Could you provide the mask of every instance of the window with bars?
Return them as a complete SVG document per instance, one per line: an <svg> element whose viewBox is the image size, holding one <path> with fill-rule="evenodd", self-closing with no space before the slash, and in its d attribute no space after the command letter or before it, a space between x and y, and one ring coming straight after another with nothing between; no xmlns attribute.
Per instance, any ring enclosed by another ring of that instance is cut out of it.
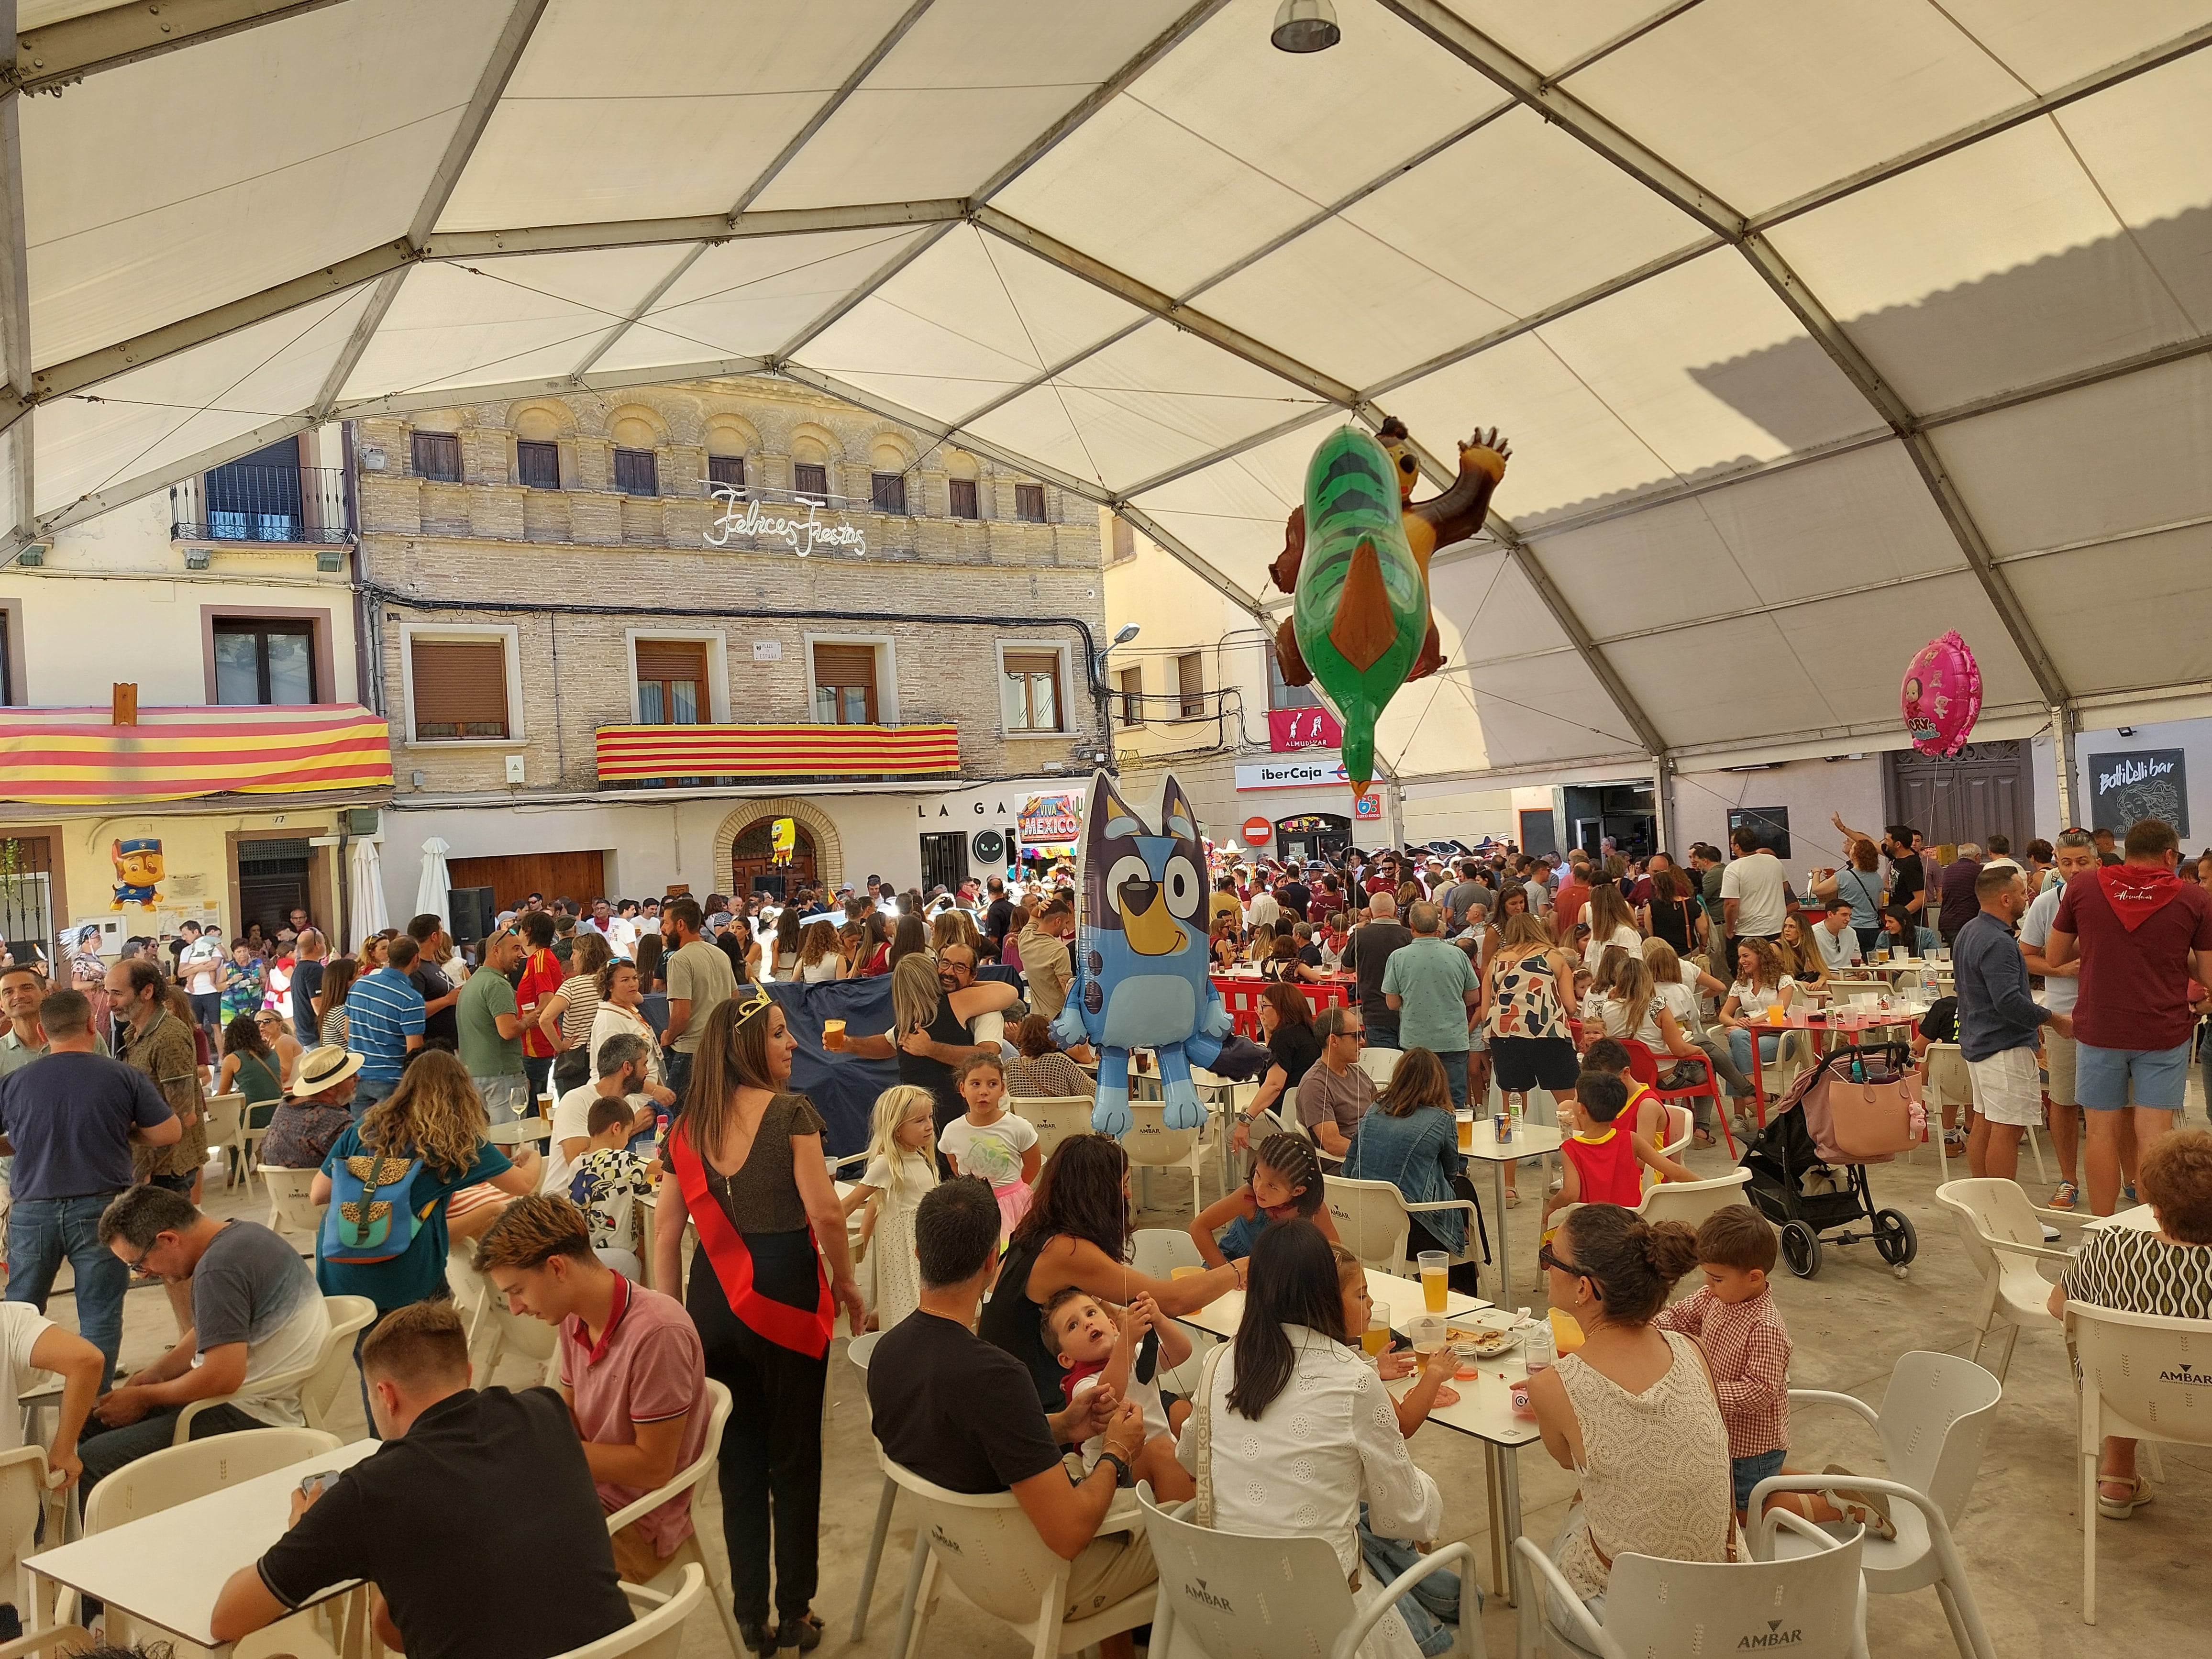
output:
<svg viewBox="0 0 2212 1659"><path fill-rule="evenodd" d="M1111 539L1107 563L1116 564L1133 559L1136 554L1133 528L1118 515L1111 520Z"/></svg>
<svg viewBox="0 0 2212 1659"><path fill-rule="evenodd" d="M500 639L436 639L416 637L410 640L411 690L414 737L418 739L505 738L510 732L505 641Z"/></svg>
<svg viewBox="0 0 2212 1659"><path fill-rule="evenodd" d="M950 516L959 519L977 520L980 516L977 481L971 479L953 478L948 481Z"/></svg>
<svg viewBox="0 0 2212 1659"><path fill-rule="evenodd" d="M1044 490L1042 484L1017 484L1015 488L1016 517L1023 520L1041 523L1046 521Z"/></svg>
<svg viewBox="0 0 2212 1659"><path fill-rule="evenodd" d="M1006 651L1002 656L1002 716L1009 732L1047 732L1061 731L1059 654L1055 653Z"/></svg>
<svg viewBox="0 0 2212 1659"><path fill-rule="evenodd" d="M1176 659L1180 717L1184 719L1202 718L1206 713L1202 653L1190 653L1179 655Z"/></svg>
<svg viewBox="0 0 2212 1659"><path fill-rule="evenodd" d="M902 473L874 472L872 476L872 496L873 507L879 513L903 515L906 512L906 479Z"/></svg>
<svg viewBox="0 0 2212 1659"><path fill-rule="evenodd" d="M743 496L746 488L746 462L742 456L709 456L707 461L709 488L726 487Z"/></svg>
<svg viewBox="0 0 2212 1659"><path fill-rule="evenodd" d="M635 496L654 496L658 495L655 457L653 451L617 448L614 452L614 483L617 492Z"/></svg>
<svg viewBox="0 0 2212 1659"><path fill-rule="evenodd" d="M829 493L827 467L823 465L799 463L794 465L794 490L801 497L813 499L826 504Z"/></svg>
<svg viewBox="0 0 2212 1659"><path fill-rule="evenodd" d="M702 723L709 701L707 641L689 640L640 639L635 642L639 719L642 725Z"/></svg>
<svg viewBox="0 0 2212 1659"><path fill-rule="evenodd" d="M868 644L825 643L812 646L812 660L815 686L815 719L818 724L872 725L878 720L877 648Z"/></svg>
<svg viewBox="0 0 2212 1659"><path fill-rule="evenodd" d="M417 477L435 481L458 482L461 480L460 449L458 434L417 432L411 434L410 445L413 470Z"/></svg>
<svg viewBox="0 0 2212 1659"><path fill-rule="evenodd" d="M519 482L526 488L556 489L561 488L558 447L556 442L522 441L517 442L517 467Z"/></svg>
<svg viewBox="0 0 2212 1659"><path fill-rule="evenodd" d="M313 623L307 620L215 617L212 625L217 704L303 706L317 702L313 661Z"/></svg>
<svg viewBox="0 0 2212 1659"><path fill-rule="evenodd" d="M1140 666L1131 666L1118 670L1118 684L1121 695L1121 716L1124 725L1133 726L1144 724L1142 694L1142 673Z"/></svg>

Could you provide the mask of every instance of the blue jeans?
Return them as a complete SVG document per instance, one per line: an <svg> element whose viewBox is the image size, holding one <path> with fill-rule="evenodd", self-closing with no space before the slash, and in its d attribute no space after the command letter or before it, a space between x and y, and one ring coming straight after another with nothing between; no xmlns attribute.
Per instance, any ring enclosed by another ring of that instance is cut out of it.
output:
<svg viewBox="0 0 2212 1659"><path fill-rule="evenodd" d="M44 1314L53 1279L64 1255L73 1265L79 1333L103 1353L106 1367L100 1388L105 1392L114 1372L120 1340L124 1297L129 1280L129 1268L96 1237L99 1219L117 1193L57 1199L15 1199L8 1218L9 1301L31 1304Z"/></svg>
<svg viewBox="0 0 2212 1659"><path fill-rule="evenodd" d="M1741 1028L1729 1028L1728 1036L1731 1056L1740 1073L1747 1079L1751 1079L1753 1065L1751 1045L1752 1033ZM1778 1031L1759 1033L1759 1055L1762 1066L1773 1063L1778 1055L1781 1033ZM1732 1095L1749 1095L1748 1088L1740 1090L1730 1084L1728 1091Z"/></svg>
<svg viewBox="0 0 2212 1659"><path fill-rule="evenodd" d="M358 1123L374 1105L390 1095L397 1086L397 1079L375 1081L356 1073L355 1093L347 1105L354 1122Z"/></svg>
<svg viewBox="0 0 2212 1659"><path fill-rule="evenodd" d="M1437 1051L1446 1074L1455 1110L1466 1109L1469 1101L1469 1091L1467 1049L1452 1051Z"/></svg>
<svg viewBox="0 0 2212 1659"><path fill-rule="evenodd" d="M530 1097L533 1100L548 1091L555 1056L533 1056L526 1054L523 1060Z"/></svg>
<svg viewBox="0 0 2212 1659"><path fill-rule="evenodd" d="M96 1417L87 1421L79 1449L84 1467L81 1489L88 1493L97 1483L127 1463L172 1445L181 1407L155 1407L137 1423L109 1430ZM271 1426L225 1402L203 1410L193 1418L188 1437L194 1440L225 1433L257 1430Z"/></svg>
<svg viewBox="0 0 2212 1659"><path fill-rule="evenodd" d="M665 1085L674 1094L677 1099L671 1115L680 1115L684 1107L693 1066L694 1055L672 1048L663 1049Z"/></svg>

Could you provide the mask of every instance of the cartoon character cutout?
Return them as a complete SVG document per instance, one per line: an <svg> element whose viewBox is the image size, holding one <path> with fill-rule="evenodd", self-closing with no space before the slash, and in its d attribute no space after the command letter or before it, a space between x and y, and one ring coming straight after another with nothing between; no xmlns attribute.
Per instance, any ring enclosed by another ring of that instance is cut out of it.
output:
<svg viewBox="0 0 2212 1659"><path fill-rule="evenodd" d="M795 820L790 817L780 817L774 820L771 826L771 865L775 867L783 867L791 865L795 853L796 829Z"/></svg>
<svg viewBox="0 0 2212 1659"><path fill-rule="evenodd" d="M159 901L157 884L165 875L161 842L155 837L114 841L110 858L117 877L111 908L121 912L128 903L135 903L146 911L155 908Z"/></svg>
<svg viewBox="0 0 2212 1659"><path fill-rule="evenodd" d="M1090 786L1084 819L1074 971L1067 1002L1054 1029L1064 1046L1088 1041L1099 1050L1099 1085L1091 1126L1099 1133L1119 1137L1133 1126L1127 1093L1131 1049L1153 1049L1162 1080L1165 1127L1196 1128L1206 1117L1190 1077L1190 1062L1212 1066L1233 1023L1208 973L1206 864L1197 816L1174 776L1165 778L1155 828L1121 796L1107 774L1097 772Z"/></svg>

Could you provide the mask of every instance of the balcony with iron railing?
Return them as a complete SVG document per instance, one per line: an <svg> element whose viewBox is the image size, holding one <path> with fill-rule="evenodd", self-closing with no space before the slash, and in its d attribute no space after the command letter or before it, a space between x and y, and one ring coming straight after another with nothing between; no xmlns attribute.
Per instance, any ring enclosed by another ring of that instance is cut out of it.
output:
<svg viewBox="0 0 2212 1659"><path fill-rule="evenodd" d="M172 540L218 547L236 544L275 548L344 547L356 538L343 468L300 468L234 464L182 480L171 487Z"/></svg>

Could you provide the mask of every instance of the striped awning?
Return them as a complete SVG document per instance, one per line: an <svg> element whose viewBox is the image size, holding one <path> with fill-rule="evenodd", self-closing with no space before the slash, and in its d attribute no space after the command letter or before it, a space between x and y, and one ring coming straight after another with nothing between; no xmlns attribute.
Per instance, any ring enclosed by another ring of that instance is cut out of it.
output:
<svg viewBox="0 0 2212 1659"><path fill-rule="evenodd" d="M387 787L393 782L388 723L356 704L298 707L141 708L135 726L114 726L108 708L0 708L0 799L62 807L173 801L227 793L288 794Z"/></svg>
<svg viewBox="0 0 2212 1659"><path fill-rule="evenodd" d="M658 725L600 727L597 733L597 770L603 783L623 783L701 779L726 780L903 778L957 774L960 764L956 726L805 725Z"/></svg>

